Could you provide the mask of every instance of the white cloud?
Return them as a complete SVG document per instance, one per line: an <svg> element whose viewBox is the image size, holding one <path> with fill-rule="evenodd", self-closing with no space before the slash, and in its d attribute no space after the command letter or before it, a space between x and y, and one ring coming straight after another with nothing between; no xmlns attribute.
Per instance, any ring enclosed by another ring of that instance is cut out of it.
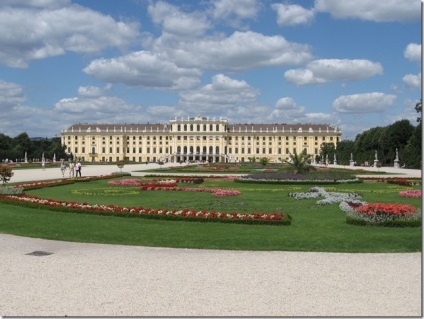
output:
<svg viewBox="0 0 424 319"><path fill-rule="evenodd" d="M409 99L406 99L403 104L403 108L400 113L390 115L385 118L385 122L388 126L389 125L397 121L398 121L406 119L410 121L412 125L416 126L418 123L417 124L417 119L420 115L420 114L416 112L415 108L417 101Z"/></svg>
<svg viewBox="0 0 424 319"><path fill-rule="evenodd" d="M191 88L198 84L201 71L193 68L184 68L178 67L175 63L168 61L165 57L146 51L138 51L118 58L108 59L100 59L92 61L88 66L84 68L84 72L93 76L103 81L110 83L123 83L130 86L138 86L151 88L168 89L186 89Z"/></svg>
<svg viewBox="0 0 424 319"><path fill-rule="evenodd" d="M295 102L293 98L289 97L283 97L278 100L275 105L273 110L269 113L270 115L266 117L269 122L288 123L319 123L326 124L330 123L335 126L338 117L333 114L316 112L307 113L305 107L299 105Z"/></svg>
<svg viewBox="0 0 424 319"><path fill-rule="evenodd" d="M356 59L352 60L346 59L322 59L313 61L307 64L307 69L294 69L286 71L284 75L287 81L300 86L307 85L319 84L331 81L357 81L383 73L383 69L380 63L376 63L368 60L362 60Z"/></svg>
<svg viewBox="0 0 424 319"><path fill-rule="evenodd" d="M78 89L78 93L80 96L89 97L98 97L104 94L106 90L110 89L111 86L109 85L104 88L97 87L93 86L89 86L79 87Z"/></svg>
<svg viewBox="0 0 424 319"><path fill-rule="evenodd" d="M154 50L159 50L167 53L167 56L181 66L233 72L255 69L261 67L269 67L291 65L298 65L306 62L311 58L310 47L306 45L288 41L280 36L266 36L262 34L250 31L244 32L236 31L231 36L224 38L216 38L212 37L201 39L194 41L181 42L176 46L173 47L166 42L158 43Z"/></svg>
<svg viewBox="0 0 424 319"><path fill-rule="evenodd" d="M333 103L333 107L337 112L348 113L364 113L383 112L390 108L394 103L396 96L394 95L385 94L380 92L371 92L373 93L368 93L348 95L344 95L337 98Z"/></svg>
<svg viewBox="0 0 424 319"><path fill-rule="evenodd" d="M405 49L404 52L404 57L410 61L419 62L421 61L421 44L411 43L409 43Z"/></svg>
<svg viewBox="0 0 424 319"><path fill-rule="evenodd" d="M64 54L68 51L83 53L92 53L99 52L108 47L124 48L132 44L138 36L138 24L115 21L114 19L84 7L76 5L70 5L56 8L6 7L0 7L0 29L9 31L0 33L0 62L11 67L26 67L31 60L45 58ZM52 2L46 1L46 5Z"/></svg>
<svg viewBox="0 0 424 319"><path fill-rule="evenodd" d="M235 80L219 73L212 78L212 83L206 85L201 88L190 91L180 92L180 104L186 111L195 113L200 112L209 114L214 113L226 112L229 107L234 107L241 104L247 105L255 103L257 97L259 93L244 81Z"/></svg>
<svg viewBox="0 0 424 319"><path fill-rule="evenodd" d="M279 26L293 26L297 25L308 24L312 22L314 18L314 9L309 10L297 5L275 3L270 6L277 12L277 22Z"/></svg>
<svg viewBox="0 0 424 319"><path fill-rule="evenodd" d="M23 88L19 85L14 83L2 81L0 79L0 109L2 112L2 118L5 114L4 113L8 112L12 108L18 106L26 100L24 95Z"/></svg>
<svg viewBox="0 0 424 319"><path fill-rule="evenodd" d="M419 88L421 85L421 73L417 75L412 74L408 74L403 77L403 82L407 87L412 88Z"/></svg>
<svg viewBox="0 0 424 319"><path fill-rule="evenodd" d="M421 18L420 11L421 13L420 1L414 0L393 0L381 1L359 0L339 1L341 0L315 0L315 9L320 12L328 12L334 17L339 19L354 18L378 22L388 22L392 21L405 22L417 21Z"/></svg>
<svg viewBox="0 0 424 319"><path fill-rule="evenodd" d="M238 28L246 28L246 26L243 26L243 22L248 19L255 19L257 15L261 8L261 6L258 0L216 0L211 3L213 7L212 12L212 17L216 20L224 21L227 24L233 27Z"/></svg>
<svg viewBox="0 0 424 319"><path fill-rule="evenodd" d="M165 2L159 1L149 5L148 10L153 22L157 24L161 24L164 32L180 36L189 37L203 35L205 31L212 27L204 13L199 12L189 13L183 12L178 8Z"/></svg>

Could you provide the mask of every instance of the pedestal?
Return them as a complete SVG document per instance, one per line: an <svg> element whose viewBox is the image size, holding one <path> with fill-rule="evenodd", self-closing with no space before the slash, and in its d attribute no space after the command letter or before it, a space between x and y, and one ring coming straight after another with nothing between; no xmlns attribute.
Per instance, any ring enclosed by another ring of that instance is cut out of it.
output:
<svg viewBox="0 0 424 319"><path fill-rule="evenodd" d="M394 163L394 168L400 168L400 165L398 160L395 160Z"/></svg>
<svg viewBox="0 0 424 319"><path fill-rule="evenodd" d="M350 166L354 166L354 161L352 160L350 160Z"/></svg>
<svg viewBox="0 0 424 319"><path fill-rule="evenodd" d="M377 167L377 165L379 161L378 160L374 160L374 167Z"/></svg>

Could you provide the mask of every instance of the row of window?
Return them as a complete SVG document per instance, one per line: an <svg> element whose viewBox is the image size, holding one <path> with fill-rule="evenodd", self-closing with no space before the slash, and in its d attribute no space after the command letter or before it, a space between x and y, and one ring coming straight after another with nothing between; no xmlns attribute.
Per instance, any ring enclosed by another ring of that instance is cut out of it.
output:
<svg viewBox="0 0 424 319"><path fill-rule="evenodd" d="M214 148L210 145L208 149L206 146L201 147L199 145L195 148L192 146L189 147L185 146L184 147L178 146L177 149L177 154L214 154ZM168 151L168 147L164 148L160 147L159 148L153 147L154 148L147 147L146 152L148 154L150 154L151 149L153 154L167 154L172 153L172 147L169 147L169 153ZM247 153L245 152L245 148L241 148L239 153L239 148L234 148L234 153L232 152L233 148L228 148L228 154L251 154L251 148L247 148ZM133 147L133 148L128 147L126 150L127 153L140 154L142 153L142 148L138 148L138 153L137 148ZM255 149L255 154L273 154L272 148L268 148L268 153L266 152L266 148L262 148L262 153L260 153L260 148ZM219 146L216 146L215 149L215 154L219 154L220 150ZM91 153L96 155L96 148L92 146ZM119 154L122 148L116 146L116 153ZM102 154L106 154L106 148L102 146ZM113 147L109 147L109 154L113 154ZM290 154L289 148L285 148L285 154ZM79 148L75 146L75 154L78 154ZM282 149L278 147L278 154L281 154ZM85 153L85 147L81 148L82 153ZM315 148L315 154L318 154L318 148ZM293 148L293 154L296 153L296 148Z"/></svg>
<svg viewBox="0 0 424 319"><path fill-rule="evenodd" d="M191 140L195 139L200 140L201 136L183 136L183 139L186 140L189 138ZM260 136L253 137L249 136L245 138L250 141L252 137L252 139L260 140ZM286 139L284 140L289 141L289 136L284 137L278 136L278 140ZM217 140L221 137L217 136L209 136L209 140L214 138ZM165 136L165 140L172 140L172 136ZM121 139L118 135L114 138L118 141ZM230 135L227 139L229 142L233 139ZM207 140L207 136L202 136L202 140ZM322 141L326 141L326 136L322 136ZM296 136L292 136L292 139L295 140L299 137ZM333 141L333 136L330 136L328 140ZM132 136L132 140L134 141L136 140L136 136ZM177 136L177 140L181 140L182 138L181 136ZM268 137L269 141L272 141L274 137ZM316 135L313 140L318 141L318 137ZM74 140L78 140L78 136L74 136ZM109 136L109 140L113 140L113 136ZM142 136L138 136L138 140L142 140ZM162 140L162 136L158 136L158 140ZM266 140L266 136L262 136L262 140ZM92 141L95 141L96 137L91 137ZM71 136L68 136L68 141L71 141ZM130 141L130 136L127 136L127 141ZM236 141L240 138L236 136L234 138ZM305 141L309 138L305 136L303 138ZM80 137L84 142L85 136ZM147 136L146 139L150 141L150 136ZM156 136L153 136L152 139L156 141ZM244 135L239 139L245 140ZM102 137L102 140L105 141L107 137ZM339 139L337 137L337 142Z"/></svg>

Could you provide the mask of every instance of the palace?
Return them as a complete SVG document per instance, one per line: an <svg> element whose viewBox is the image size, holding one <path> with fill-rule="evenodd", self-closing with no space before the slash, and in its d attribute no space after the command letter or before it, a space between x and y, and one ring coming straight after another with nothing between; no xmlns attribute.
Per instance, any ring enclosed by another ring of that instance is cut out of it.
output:
<svg viewBox="0 0 424 319"><path fill-rule="evenodd" d="M170 120L168 124L75 124L61 132L62 144L67 146L66 152L71 153L83 161L102 162L113 162L121 160L136 162L173 162L196 161L221 162L248 162L251 157L259 158L266 157L272 162L280 162L288 159L290 154L299 153L306 149L307 153L313 155L318 154L322 143L332 143L336 146L337 142L341 141L341 129L327 125L307 124L229 124L227 119L198 117Z"/></svg>

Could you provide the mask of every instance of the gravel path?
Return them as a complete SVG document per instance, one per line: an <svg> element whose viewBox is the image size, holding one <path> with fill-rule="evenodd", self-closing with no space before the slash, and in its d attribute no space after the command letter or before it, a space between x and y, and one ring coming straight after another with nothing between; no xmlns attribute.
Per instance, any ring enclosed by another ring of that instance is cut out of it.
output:
<svg viewBox="0 0 424 319"><path fill-rule="evenodd" d="M0 315L9 316L247 316L422 316L421 283L421 253L389 254L367 254L280 252L226 251L156 248L128 246L74 243L26 238L0 234L0 273L1 282L0 297ZM36 251L51 252L49 256L35 256L27 254Z"/></svg>
<svg viewBox="0 0 424 319"><path fill-rule="evenodd" d="M226 251L158 248L62 242L0 234L0 316L237 316L275 316L279 317L306 316L365 316L422 317L422 253L382 254L357 254L335 253ZM12 182L60 178L60 169L34 170L16 170ZM89 166L83 169L83 175L107 174L116 171L115 167ZM48 252L52 254L41 256L27 255L35 251ZM421 171L401 170L411 172L407 176L421 176ZM146 165L127 165L133 171Z"/></svg>

